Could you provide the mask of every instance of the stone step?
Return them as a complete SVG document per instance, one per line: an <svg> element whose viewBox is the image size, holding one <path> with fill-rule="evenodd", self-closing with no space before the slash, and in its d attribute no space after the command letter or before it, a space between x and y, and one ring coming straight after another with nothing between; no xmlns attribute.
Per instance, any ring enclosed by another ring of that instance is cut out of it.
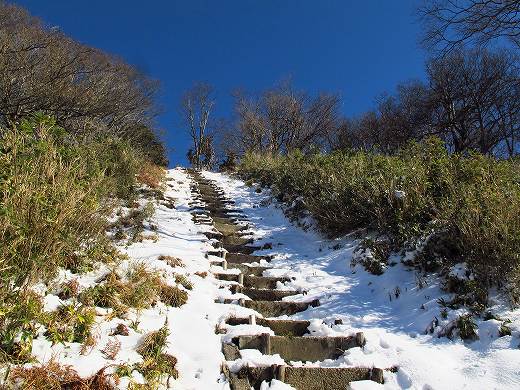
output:
<svg viewBox="0 0 520 390"><path fill-rule="evenodd" d="M218 280L234 282L239 282L240 274L219 273L218 273L214 273L215 278Z"/></svg>
<svg viewBox="0 0 520 390"><path fill-rule="evenodd" d="M290 281L290 278L284 277L268 277L258 276L244 275L243 280L243 286L246 287L260 289L276 289L278 282L283 283Z"/></svg>
<svg viewBox="0 0 520 390"><path fill-rule="evenodd" d="M292 315L306 310L310 307L315 307L319 306L319 300L316 299L310 302L297 302L275 301L266 301L244 300L240 300L239 303L244 307L252 309L256 311L265 317L277 317L283 315Z"/></svg>
<svg viewBox="0 0 520 390"><path fill-rule="evenodd" d="M230 219L232 223L247 222L248 220L247 216L245 214L238 212L222 210L216 211L211 210L213 209L207 209L209 210L209 214L212 218L216 217L217 218L223 218Z"/></svg>
<svg viewBox="0 0 520 390"><path fill-rule="evenodd" d="M269 382L274 379L281 381L299 390L346 390L349 384L358 381L371 380L377 383L383 383L383 370L379 368L357 367L334 368L324 367L295 367L284 365L274 365L267 367L250 367L244 366L238 373L232 373L224 366L224 372L230 383L231 390L249 390L252 388L259 390L263 381Z"/></svg>
<svg viewBox="0 0 520 390"><path fill-rule="evenodd" d="M235 233L237 234L228 235L224 235L221 240L222 246L229 245L244 245L253 243L253 239L248 236L243 235L239 233Z"/></svg>
<svg viewBox="0 0 520 390"><path fill-rule="evenodd" d="M204 222L210 224L214 221L209 217L203 216L193 215L191 219L197 222Z"/></svg>
<svg viewBox="0 0 520 390"><path fill-rule="evenodd" d="M223 245L224 248L229 252L234 253L251 254L258 250L262 249L263 248L259 246L243 245Z"/></svg>
<svg viewBox="0 0 520 390"><path fill-rule="evenodd" d="M226 253L226 261L228 261L228 268L236 268L240 270L245 276L247 275L262 276L264 271L271 269L271 267L261 266L252 266L240 263L233 262L234 257L233 259L232 255L238 255L233 253ZM246 261L249 262L259 261L260 260ZM231 261L227 260L228 256ZM246 256L252 256L250 255L243 255Z"/></svg>
<svg viewBox="0 0 520 390"><path fill-rule="evenodd" d="M206 210L202 208L192 208L191 210L187 210L193 215L198 215L209 216L209 211Z"/></svg>
<svg viewBox="0 0 520 390"><path fill-rule="evenodd" d="M198 220L194 220L194 224L197 225L211 225L211 221L204 221Z"/></svg>
<svg viewBox="0 0 520 390"><path fill-rule="evenodd" d="M217 240L213 240L211 243L212 246L217 249L223 249L222 243L221 242Z"/></svg>
<svg viewBox="0 0 520 390"><path fill-rule="evenodd" d="M215 232L210 231L208 232L203 232L203 236L204 235L209 239L215 239L219 240L224 236L219 232L215 231Z"/></svg>
<svg viewBox="0 0 520 390"><path fill-rule="evenodd" d="M226 361L232 361L241 358L240 352L237 346L233 344L227 343L223 343L222 346L222 352Z"/></svg>
<svg viewBox="0 0 520 390"><path fill-rule="evenodd" d="M258 325L270 328L276 335L283 336L302 336L309 333L308 328L310 324L310 321L300 320L281 320L267 319L259 317L254 318L254 323ZM226 324L234 326L237 325L251 324L251 318L245 318L231 317L226 320Z"/></svg>
<svg viewBox="0 0 520 390"><path fill-rule="evenodd" d="M313 362L322 361L328 359L336 359L344 354L345 351L352 348L361 347L365 345L365 339L363 333L359 332L355 336L339 337L323 337L273 336L267 333L259 335L246 335L233 338L233 342L240 350L245 349L256 349L267 355L279 354L286 362L297 361L308 361Z"/></svg>
<svg viewBox="0 0 520 390"><path fill-rule="evenodd" d="M233 235L237 233L247 229L247 227L242 226L227 222L228 223L224 223L220 221L213 219L213 224L216 230L223 234L224 235Z"/></svg>
<svg viewBox="0 0 520 390"><path fill-rule="evenodd" d="M217 250L215 251L208 251L205 253L209 256L210 255L219 257L224 258L225 256L225 251Z"/></svg>
<svg viewBox="0 0 520 390"><path fill-rule="evenodd" d="M236 225L236 218L232 217L233 216L219 217L215 216L213 217L212 217L215 222L215 223L219 224L228 225Z"/></svg>
<svg viewBox="0 0 520 390"><path fill-rule="evenodd" d="M222 258L218 260L214 260L210 261L210 265L213 266L219 266L226 270L227 268L227 261L226 263L225 259Z"/></svg>
<svg viewBox="0 0 520 390"><path fill-rule="evenodd" d="M251 299L257 301L281 301L283 298L295 295L300 294L300 292L295 290L280 290L264 289L246 288L239 285L235 285L230 289L235 293L239 293L243 294L247 296Z"/></svg>
<svg viewBox="0 0 520 390"><path fill-rule="evenodd" d="M231 263L235 264L239 264L259 262L262 260L265 260L269 262L271 260L269 256L264 256L247 254L239 253L228 252L226 255L226 258L231 265Z"/></svg>

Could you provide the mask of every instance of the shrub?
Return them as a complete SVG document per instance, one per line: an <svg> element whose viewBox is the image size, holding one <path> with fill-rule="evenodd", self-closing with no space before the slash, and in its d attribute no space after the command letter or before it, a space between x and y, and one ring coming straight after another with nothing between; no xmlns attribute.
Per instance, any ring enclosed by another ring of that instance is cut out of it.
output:
<svg viewBox="0 0 520 390"><path fill-rule="evenodd" d="M55 275L58 267L63 266L66 258L76 255L78 248L89 249L97 245L102 236L106 222L103 216L108 214L111 208L101 203L104 175L102 170L92 168L82 157L78 147L63 145L64 130L56 126L51 118L39 116L29 121L24 121L19 128L5 133L0 140L0 236L0 259L4 265L2 273L17 285L28 284L41 279L45 280Z"/></svg>
<svg viewBox="0 0 520 390"><path fill-rule="evenodd" d="M358 263L362 264L365 270L375 275L382 275L388 263L388 259L390 255L391 249L387 240L380 238L375 240L368 238L361 242L354 252L352 257L351 266L354 266Z"/></svg>
<svg viewBox="0 0 520 390"><path fill-rule="evenodd" d="M95 321L95 310L92 308L72 303L66 305L62 305L55 312L44 313L41 320L47 329L45 336L54 343L77 342L82 344L90 334L91 329Z"/></svg>
<svg viewBox="0 0 520 390"><path fill-rule="evenodd" d="M32 347L32 340L36 333L36 320L40 317L43 306L41 297L30 291L21 292L15 291L8 291L5 289L0 289L0 330L0 362L10 361L16 363L24 363L30 359Z"/></svg>
<svg viewBox="0 0 520 390"><path fill-rule="evenodd" d="M504 276L517 281L520 268L520 170L518 160L499 161L493 158L475 154L464 156L448 153L442 142L436 139L428 139L421 143L412 142L393 156L361 151L346 151L323 154L304 155L298 151L285 156L247 153L241 160L238 170L247 183L255 181L270 187L274 196L279 200L298 207L297 212L306 211L311 214L319 227L330 236L337 236L363 229L374 230L388 237L392 247L406 247L427 239L423 255L418 257L417 265L432 270L464 260L485 286L503 281Z"/></svg>
<svg viewBox="0 0 520 390"><path fill-rule="evenodd" d="M479 338L476 331L477 327L471 315L467 314L468 315L462 315L458 317L456 327L458 328L461 339L466 340L472 340L470 341L476 340Z"/></svg>

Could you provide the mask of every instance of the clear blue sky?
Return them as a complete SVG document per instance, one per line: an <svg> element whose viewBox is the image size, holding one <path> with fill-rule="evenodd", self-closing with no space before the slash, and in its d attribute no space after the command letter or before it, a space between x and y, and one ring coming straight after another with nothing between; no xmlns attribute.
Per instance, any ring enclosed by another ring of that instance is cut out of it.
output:
<svg viewBox="0 0 520 390"><path fill-rule="evenodd" d="M215 86L217 93L216 117L228 116L232 111L230 91L237 86L250 91L258 91L290 77L297 88L313 91L324 90L339 93L343 99L342 111L347 115L357 114L372 107L375 97L386 91L392 91L398 82L424 77L425 54L418 46L419 25L414 14L418 0L182 0L82 0L11 0L80 41L120 56L162 82L161 102L165 113L159 118L159 126L165 130L171 165L185 164L185 153L189 146L189 139L181 127L177 112L179 96L196 80L207 81Z"/></svg>

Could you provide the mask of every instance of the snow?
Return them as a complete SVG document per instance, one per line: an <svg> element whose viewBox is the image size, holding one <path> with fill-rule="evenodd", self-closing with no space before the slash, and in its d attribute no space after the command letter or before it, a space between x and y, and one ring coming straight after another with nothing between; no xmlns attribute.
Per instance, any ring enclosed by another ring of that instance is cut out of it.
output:
<svg viewBox="0 0 520 390"><path fill-rule="evenodd" d="M264 276L284 276L292 279L276 287L307 292L284 300L307 301L319 298L321 305L289 317L310 320L310 336L343 336L363 332L367 342L365 347L347 350L339 359L320 362L293 362L298 366L347 367L358 366L388 368L399 368L396 372L384 371L385 385L366 380L351 384L350 389L520 389L520 310L510 310L499 293L494 294L492 311L501 318L511 320L512 336L498 337L501 320L477 320L479 340L471 342L437 336L440 329L467 311L463 309L448 312L447 318L442 318L438 299L452 297L441 290L437 275L422 276L405 266L396 257L394 266L388 266L382 276L368 274L360 264L352 266L351 261L358 242L350 238L327 240L311 229L303 229L290 223L277 203L272 201L268 190L258 193L241 181L222 174L203 172L204 176L215 181L247 216L251 224L250 230L258 245L271 243L273 247L255 253L275 256L269 265L276 268L264 272ZM168 283L174 283L174 273L185 274L194 284L187 303L179 308L166 307L163 303L139 312L132 311L126 318L111 318L108 314L112 311L99 308L94 333L97 344L91 350L81 355L81 344L73 343L51 345L43 336L43 329L33 343L33 353L38 361L45 362L53 358L76 369L83 376L91 375L106 366L142 361L142 357L134 351L145 334L167 325L170 331L167 351L178 359L179 379L170 382L176 389L230 389L220 370L224 357L221 351L221 342L228 342L236 335L272 333L271 329L256 325L227 326L223 321L230 316L247 317L260 314L235 304L214 303L218 300L248 298L218 286L229 284L215 279L211 272L237 272L210 265L210 261L220 259L212 256L205 257L205 252L214 249L202 232L213 230L209 225L194 225L188 204L192 198L189 175L179 168L167 171L171 186L164 194L175 199L175 210L157 204L153 222L157 227L158 241L145 240L120 249L130 257L117 268L121 272L139 261L165 273ZM228 363L232 372L245 365L264 366L284 363L279 355L266 356L255 350L242 350L240 359ZM57 283L77 279L81 290L90 286L110 270L105 265L84 275L74 275L67 271L59 272ZM121 349L115 360L107 360L101 351L113 338L121 342ZM55 310L62 302L55 291L47 291L44 301L46 310ZM157 259L161 254L181 258L186 267L173 267ZM286 390L292 387L274 380L262 383L262 389ZM129 327L129 336L109 336L120 322ZM452 271L452 277L467 277L465 265L460 263ZM425 333L436 317L439 324L430 335ZM130 378L122 378L118 388L126 388ZM227 334L215 334L217 326L228 330ZM142 376L134 371L134 381L143 382ZM194 272L209 272L206 278L196 276ZM312 227L312 221L308 216L304 225Z"/></svg>
<svg viewBox="0 0 520 390"><path fill-rule="evenodd" d="M274 365L284 365L285 363L279 354L269 355L264 355L259 351L255 349L240 349L241 358L231 362L228 362L228 366L231 372L237 372L245 365L252 367L264 367Z"/></svg>
<svg viewBox="0 0 520 390"><path fill-rule="evenodd" d="M406 197L406 193L403 191L399 190L395 190L394 195L397 199L402 199Z"/></svg>
<svg viewBox="0 0 520 390"><path fill-rule="evenodd" d="M254 226L251 230L256 240L255 245L272 243L273 248L254 253L275 256L270 265L277 268L265 272L264 276L285 276L296 279L285 284L285 288L305 290L308 294L285 298L289 300L308 301L318 297L321 305L290 317L311 320L311 335L328 336L350 335L362 331L367 341L366 347L350 349L338 359L315 363L294 363L298 365L317 365L331 367L359 366L388 368L399 367L397 373L385 371L385 382L383 386L370 382L352 384L352 389L515 389L520 388L520 310L511 310L499 293L491 298L495 303L490 309L501 318L511 319L512 336L497 337L501 321L476 319L480 339L473 342L437 337L438 330L467 311L463 309L448 311L448 318L442 319L438 298L450 299L451 295L442 291L439 278L436 274L420 275L400 262L399 258L392 259L397 264L387 267L383 275L377 276L367 273L360 264L351 267L352 256L358 242L349 237L339 240L327 240L311 229L304 230L288 222L281 207L271 199L269 189L258 193L255 187L248 187L241 181L222 174L205 172L204 177L215 181L247 216ZM453 276L468 277L464 264L458 264L452 271ZM440 321L433 334L424 334L435 317ZM400 198L406 194L396 192L396 197ZM335 320L341 320L343 324L333 325ZM307 221L306 226L312 225L312 221Z"/></svg>
<svg viewBox="0 0 520 390"><path fill-rule="evenodd" d="M268 383L264 380L261 385L260 390L289 390L294 389L293 387L289 385L275 379Z"/></svg>
<svg viewBox="0 0 520 390"><path fill-rule="evenodd" d="M159 237L157 241L146 240L119 249L129 256L129 260L121 263L116 271L123 275L132 264L143 262L153 269L165 271L167 283L174 283L173 273L181 273L187 275L194 285L194 289L190 292L188 302L180 308L169 308L162 304L140 312L131 311L127 318L116 318L108 321L106 316L98 316L94 332L97 343L90 352L80 354L81 344L71 343L51 345L44 337L42 332L33 342L33 354L38 361L43 363L51 359L70 365L82 376L89 376L106 366L112 366L118 364L139 362L143 358L134 350L146 333L156 330L167 324L170 331L166 352L178 358L177 368L179 372L179 379L172 381L178 389L225 389L229 388L226 382L221 380L220 366L223 359L220 336L215 333L215 328L229 305L218 305L213 302L218 296L218 281L211 275L209 261L204 256L205 251L212 249L206 237L200 233L209 230L208 226L195 225L188 210L188 202L192 199L189 176L181 168L168 171L167 177L173 185L165 191L165 195L175 199L176 209L170 209L157 202L153 223L158 226L157 233ZM109 270L102 266L95 270L83 275L73 275L67 271L62 271L56 280L56 284L75 278L78 282L81 289L91 286ZM115 338L121 342L121 349L115 360L108 360L101 352L108 342ZM156 258L161 255L169 255L182 259L186 268L172 267ZM44 299L45 310L55 310L62 302L55 294L47 294ZM129 336L109 336L119 322L129 326ZM138 383L144 382L142 376L134 370L132 375ZM122 378L118 388L126 388L129 382L129 378ZM205 279L193 274L197 272L209 272ZM106 314L112 310L97 308L97 314ZM136 321L138 332L134 331L130 326L132 321ZM145 230L145 235L153 232Z"/></svg>
<svg viewBox="0 0 520 390"><path fill-rule="evenodd" d="M349 385L349 390L379 390L384 388L385 386L382 385L369 380L366 380L362 381L358 381L353 383Z"/></svg>

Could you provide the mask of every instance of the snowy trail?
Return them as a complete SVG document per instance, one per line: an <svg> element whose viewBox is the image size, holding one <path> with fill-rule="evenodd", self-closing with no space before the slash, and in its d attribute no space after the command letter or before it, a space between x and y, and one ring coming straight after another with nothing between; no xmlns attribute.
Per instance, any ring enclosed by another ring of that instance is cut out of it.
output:
<svg viewBox="0 0 520 390"><path fill-rule="evenodd" d="M397 372L384 371L384 385L369 381L352 382L352 389L520 389L520 310L508 311L496 295L493 312L511 321L512 336L498 337L499 320L478 321L479 340L469 343L424 334L433 318L441 318L437 298L449 296L441 290L434 276L421 281L423 286L419 289L415 274L399 263L380 276L369 275L361 266L351 268L350 263L356 242L350 239L328 240L311 230L306 231L288 221L279 207L271 201L268 191L258 193L240 181L220 173L203 172L202 176L216 185L244 216L249 227L231 239L240 239L242 232L254 236L253 246L266 244L267 249L254 251L254 255L273 255L271 263L261 262L267 269L258 268L263 281L275 280L274 290L278 295L293 289L296 293L280 301L297 302L305 308L308 302L318 299L321 304L282 318L311 321L303 337L345 338L361 331L366 339L365 347L353 346L337 358L304 363L291 361L292 366L339 368L398 368ZM275 333L267 326L242 324L231 326L225 323L230 317L246 319L251 315L261 316L238 299L250 298L239 291L233 294L233 288L244 288L236 282L219 280L216 276L238 277L241 271L230 266L227 270L217 265L222 263L215 240L209 239L220 217L212 220L193 210L204 205L194 189L197 185L188 171L179 168L168 171L166 197L175 199L174 209L157 200L151 226L146 227L145 234L157 234L156 238L119 247L129 257L116 266L122 276L134 265L141 263L161 273L168 285L177 285L176 275L185 275L193 284L187 303L177 309L160 303L142 311L131 310L125 317L112 317L109 309L98 307L94 334L96 345L85 354L80 343L51 344L42 331L33 341L33 355L41 364L53 359L71 366L83 377L91 376L102 368L143 362L136 349L146 334L167 325L170 331L166 352L177 358L178 379L170 381L171 387L184 390L229 390L230 386L221 370L225 358L221 343L229 343L235 336ZM278 354L263 354L257 349L240 349L240 359L228 362L236 370L243 366L267 367L286 363ZM111 270L103 264L97 269L82 275L63 270L57 279L57 285L76 279L81 290L98 284L97 280ZM51 311L68 302L60 299L57 291L45 291L45 310ZM134 369L129 377L122 377L117 388L126 389L130 383L145 383L142 375ZM107 359L102 349L115 339L121 343L121 348L115 359ZM262 384L261 389L289 389L287 385L274 381ZM184 266L172 265L160 259L161 255L182 259ZM120 323L129 328L128 336L113 335L113 330ZM441 325L462 313L452 310Z"/></svg>
<svg viewBox="0 0 520 390"><path fill-rule="evenodd" d="M204 177L214 181L243 212L254 226L255 245L272 244L273 249L255 252L255 254L276 255L265 276L287 276L296 278L286 288L306 289L309 294L291 297L291 300L307 301L312 298L319 298L322 305L291 316L291 319L313 319L312 335L340 335L357 331L363 331L368 342L364 349L356 348L346 351L344 356L334 361L324 361L321 366L344 367L357 365L400 368L396 374L386 372L384 388L395 389L520 389L520 351L517 347L519 342L520 314L502 309L498 313L512 320L513 335L498 338L497 324L492 321L479 322L479 340L471 343L425 335L425 329L435 317L440 318L440 309L435 301L444 295L434 278L422 281L427 285L419 289L414 274L400 264L389 268L382 277L368 274L360 267L351 270L350 263L355 242L347 239L328 241L312 231L305 231L291 224L284 216L282 210L269 203L267 193L257 193L254 188L249 188L242 182L217 173L204 172ZM344 324L328 326L321 321L332 322L340 318ZM400 289L399 297L395 298L395 287Z"/></svg>

